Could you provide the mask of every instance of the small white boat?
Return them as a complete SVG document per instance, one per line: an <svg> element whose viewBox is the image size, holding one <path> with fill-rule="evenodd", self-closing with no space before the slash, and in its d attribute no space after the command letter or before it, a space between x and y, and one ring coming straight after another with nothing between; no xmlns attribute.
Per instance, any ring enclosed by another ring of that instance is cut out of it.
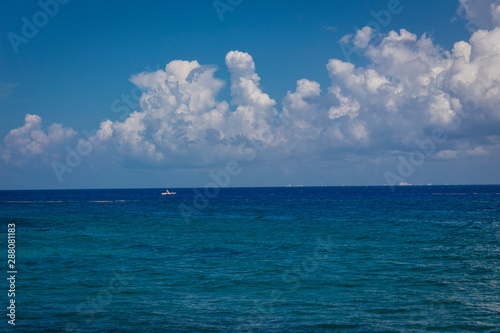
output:
<svg viewBox="0 0 500 333"><path fill-rule="evenodd" d="M174 195L177 193L175 192L169 192L168 188L166 191L167 192L162 192L162 195Z"/></svg>

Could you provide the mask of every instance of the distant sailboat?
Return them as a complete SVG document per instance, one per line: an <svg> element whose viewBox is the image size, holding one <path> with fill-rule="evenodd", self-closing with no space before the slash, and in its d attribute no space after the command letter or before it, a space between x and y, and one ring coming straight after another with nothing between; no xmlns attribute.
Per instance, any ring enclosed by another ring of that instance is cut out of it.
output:
<svg viewBox="0 0 500 333"><path fill-rule="evenodd" d="M177 193L175 192L169 192L168 188L166 191L167 192L162 192L162 195L174 195Z"/></svg>

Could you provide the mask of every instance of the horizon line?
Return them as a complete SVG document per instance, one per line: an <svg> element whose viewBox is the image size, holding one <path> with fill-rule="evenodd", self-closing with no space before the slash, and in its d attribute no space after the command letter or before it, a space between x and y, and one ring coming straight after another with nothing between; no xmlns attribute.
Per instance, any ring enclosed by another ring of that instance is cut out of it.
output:
<svg viewBox="0 0 500 333"><path fill-rule="evenodd" d="M450 184L447 183L443 184L419 184L389 185L385 184L381 185L292 185L270 186L217 186L217 188L231 189L258 188L318 188L349 187L420 187L443 186L500 186L500 184ZM0 191L63 191L68 190L72 191L85 190L157 190L155 189L162 190L167 187L118 187L114 188L110 187L108 188L53 188L31 189L0 189ZM169 187L168 189L182 190L185 189L201 189L206 186L200 186L198 187Z"/></svg>

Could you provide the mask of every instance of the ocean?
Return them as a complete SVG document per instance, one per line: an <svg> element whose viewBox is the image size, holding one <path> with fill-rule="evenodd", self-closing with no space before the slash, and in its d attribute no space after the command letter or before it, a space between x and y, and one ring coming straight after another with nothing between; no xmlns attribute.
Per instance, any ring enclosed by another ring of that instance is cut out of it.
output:
<svg viewBox="0 0 500 333"><path fill-rule="evenodd" d="M33 332L438 332L500 332L500 186L406 186L398 187L349 187L233 188L210 189L168 189L176 195L161 196L162 189L0 191L0 216L4 262L2 331ZM15 265L8 268L8 243L15 245ZM15 296L9 296L10 276L15 275ZM8 308L15 299L15 327ZM15 230L8 235L9 224Z"/></svg>

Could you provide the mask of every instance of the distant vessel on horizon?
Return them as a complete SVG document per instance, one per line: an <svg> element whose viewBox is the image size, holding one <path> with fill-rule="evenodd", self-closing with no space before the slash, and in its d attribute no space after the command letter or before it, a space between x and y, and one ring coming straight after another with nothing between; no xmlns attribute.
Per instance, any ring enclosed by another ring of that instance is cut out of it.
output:
<svg viewBox="0 0 500 333"><path fill-rule="evenodd" d="M168 188L166 191L167 192L162 192L162 195L174 195L177 193L175 192L169 192Z"/></svg>

